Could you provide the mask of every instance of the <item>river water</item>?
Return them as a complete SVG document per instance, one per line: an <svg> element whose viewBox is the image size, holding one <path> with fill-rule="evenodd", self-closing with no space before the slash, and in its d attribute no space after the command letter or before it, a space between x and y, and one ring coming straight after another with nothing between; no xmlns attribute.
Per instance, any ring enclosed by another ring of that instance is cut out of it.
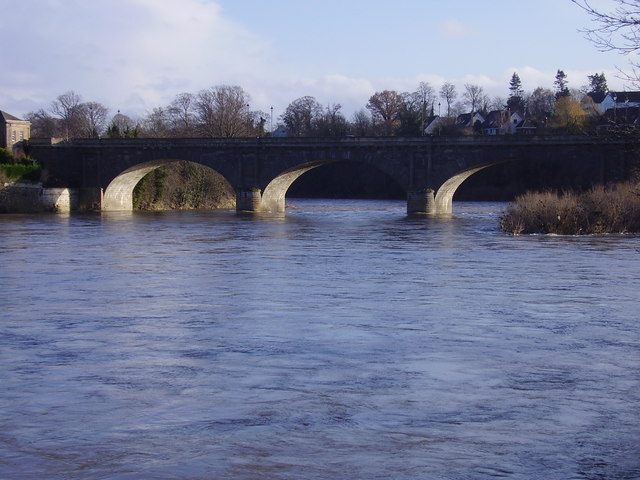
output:
<svg viewBox="0 0 640 480"><path fill-rule="evenodd" d="M496 228L503 204L455 203L453 219L406 218L404 201L292 200L285 217L245 216L230 212L186 212L0 216L0 478L9 480L288 479L433 479L466 480L493 478L563 480L640 479L640 236L509 236Z"/></svg>

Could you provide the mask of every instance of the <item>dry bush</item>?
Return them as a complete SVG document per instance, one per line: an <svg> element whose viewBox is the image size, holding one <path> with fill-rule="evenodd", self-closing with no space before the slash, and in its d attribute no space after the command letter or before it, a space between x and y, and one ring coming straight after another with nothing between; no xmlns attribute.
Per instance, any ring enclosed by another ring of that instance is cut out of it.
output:
<svg viewBox="0 0 640 480"><path fill-rule="evenodd" d="M598 186L582 194L568 193L560 194L551 192L539 193L527 193L516 198L515 202L510 204L500 223L501 230L515 234L532 233L550 233L566 235L640 232L640 184L625 183L606 187Z"/></svg>

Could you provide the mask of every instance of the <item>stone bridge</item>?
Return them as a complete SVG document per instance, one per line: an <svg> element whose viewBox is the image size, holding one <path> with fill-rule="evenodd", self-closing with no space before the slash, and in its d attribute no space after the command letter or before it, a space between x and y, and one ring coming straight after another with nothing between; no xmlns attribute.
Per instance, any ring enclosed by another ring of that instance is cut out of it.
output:
<svg viewBox="0 0 640 480"><path fill-rule="evenodd" d="M626 164L637 154L640 139L636 137L562 136L510 136L429 137L412 138L398 137L359 138L355 137L331 138L139 139L92 139L74 140L53 145L31 144L28 153L43 164L44 187L73 189L78 195L77 209L96 209L104 211L132 210L132 191L142 177L157 167L176 161L185 160L208 166L220 174L236 192L236 207L238 211L268 212L285 212L285 194L294 181L309 170L334 162L361 162L390 176L407 192L407 213L451 214L453 195L460 184L474 173L502 162L527 160L556 161L587 159L601 161L604 168L612 162Z"/></svg>

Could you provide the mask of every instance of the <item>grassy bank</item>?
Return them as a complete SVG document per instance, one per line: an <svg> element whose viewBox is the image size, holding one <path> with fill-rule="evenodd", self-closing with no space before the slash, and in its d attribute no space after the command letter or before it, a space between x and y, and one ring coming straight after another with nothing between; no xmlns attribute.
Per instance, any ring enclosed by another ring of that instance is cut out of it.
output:
<svg viewBox="0 0 640 480"><path fill-rule="evenodd" d="M598 186L582 194L568 193L559 194L550 192L542 193L527 193L516 198L500 221L500 226L503 231L515 234L547 233L566 235L618 233L640 233L640 183L624 183L606 187Z"/></svg>
<svg viewBox="0 0 640 480"><path fill-rule="evenodd" d="M39 165L11 164L0 164L0 173L1 171L0 179L7 182L20 181L38 182L39 181L41 169Z"/></svg>
<svg viewBox="0 0 640 480"><path fill-rule="evenodd" d="M41 167L37 161L27 156L14 157L10 149L0 148L0 182L4 183L9 182L23 181L30 182L36 182L40 180Z"/></svg>

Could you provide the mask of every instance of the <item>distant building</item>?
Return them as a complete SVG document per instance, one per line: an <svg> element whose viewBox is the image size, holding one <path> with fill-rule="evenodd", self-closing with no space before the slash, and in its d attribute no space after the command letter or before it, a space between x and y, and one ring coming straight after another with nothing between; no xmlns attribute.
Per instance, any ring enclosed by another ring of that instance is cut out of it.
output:
<svg viewBox="0 0 640 480"><path fill-rule="evenodd" d="M534 135L537 131L537 125L530 120L529 119L525 119L516 126L516 133L524 135Z"/></svg>
<svg viewBox="0 0 640 480"><path fill-rule="evenodd" d="M523 123L523 117L517 112L510 112L506 110L495 110L488 113L487 116L482 125L482 130L485 135L500 135L516 133L517 127Z"/></svg>
<svg viewBox="0 0 640 480"><path fill-rule="evenodd" d="M428 117L425 121L424 135L432 135L437 134L443 123L441 117L436 115L437 116L432 116Z"/></svg>
<svg viewBox="0 0 640 480"><path fill-rule="evenodd" d="M7 148L11 149L17 142L30 139L30 132L31 122L20 119L12 115L0 110L0 148Z"/></svg>
<svg viewBox="0 0 640 480"><path fill-rule="evenodd" d="M602 92L593 92L584 96L581 101L581 105L587 112L602 115L608 108L612 108L614 103L612 99L610 98L608 93Z"/></svg>
<svg viewBox="0 0 640 480"><path fill-rule="evenodd" d="M603 93L593 93L586 96L581 102L583 106L588 109L592 104L594 110L601 115L610 109L617 109L635 107L640 107L640 91L612 91L605 94ZM590 96L590 100L586 98Z"/></svg>
<svg viewBox="0 0 640 480"><path fill-rule="evenodd" d="M455 126L459 128L473 128L477 125L481 125L485 119L480 113L476 112L474 113L466 113L458 115L455 121Z"/></svg>

